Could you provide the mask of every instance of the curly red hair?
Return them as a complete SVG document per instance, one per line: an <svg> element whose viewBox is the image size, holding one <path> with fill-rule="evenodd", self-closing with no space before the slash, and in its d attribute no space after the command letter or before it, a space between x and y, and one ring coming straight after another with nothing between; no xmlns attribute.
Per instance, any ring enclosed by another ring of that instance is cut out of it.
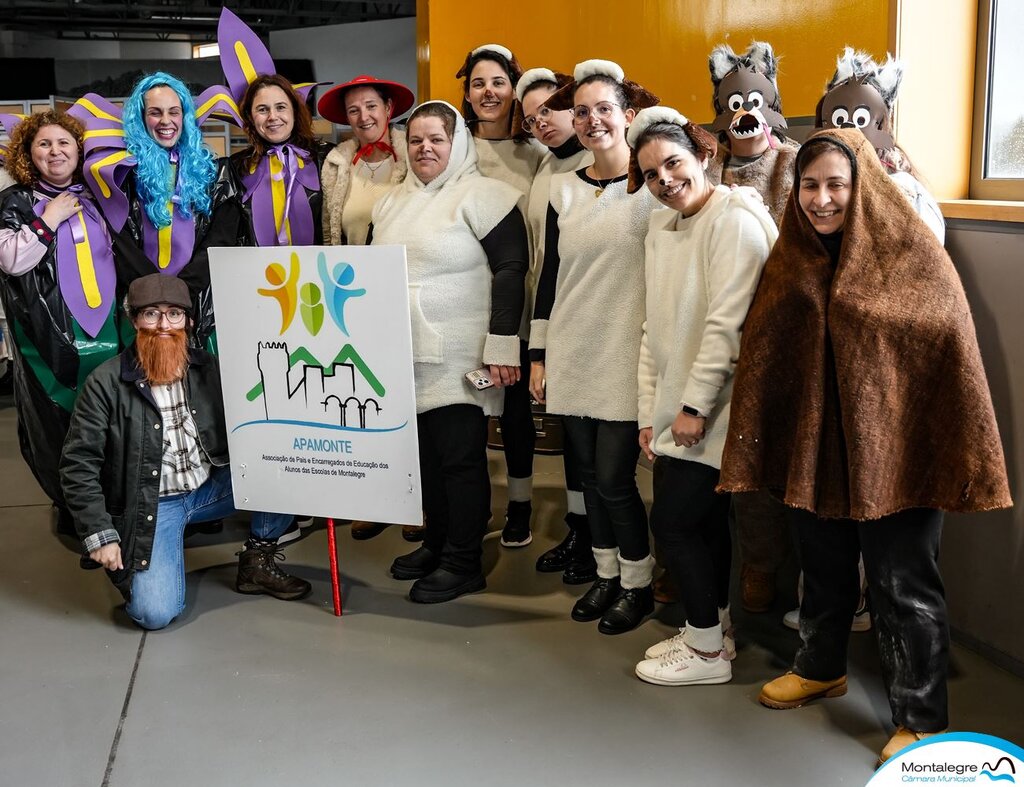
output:
<svg viewBox="0 0 1024 787"><path fill-rule="evenodd" d="M32 162L31 147L41 127L52 125L61 127L76 139L78 150L78 162L73 179L76 184L82 182L83 142L85 131L84 125L74 117L63 112L51 109L30 116L16 126L11 133L5 167L13 179L20 185L31 188L39 181L40 173Z"/></svg>

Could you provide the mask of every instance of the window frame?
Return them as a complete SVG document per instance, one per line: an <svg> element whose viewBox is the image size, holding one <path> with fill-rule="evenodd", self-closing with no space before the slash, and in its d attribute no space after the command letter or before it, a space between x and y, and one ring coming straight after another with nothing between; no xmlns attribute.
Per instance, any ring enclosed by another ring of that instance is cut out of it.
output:
<svg viewBox="0 0 1024 787"><path fill-rule="evenodd" d="M972 143L969 195L970 199L1024 201L1024 178L985 178L985 159L989 134L988 112L991 99L991 79L993 27L996 8L999 0L978 0L978 21Z"/></svg>

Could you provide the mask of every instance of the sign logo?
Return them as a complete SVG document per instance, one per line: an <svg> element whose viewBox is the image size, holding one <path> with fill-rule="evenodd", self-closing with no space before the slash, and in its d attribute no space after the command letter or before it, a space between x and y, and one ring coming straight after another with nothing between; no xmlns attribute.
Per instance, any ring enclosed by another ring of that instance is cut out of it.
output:
<svg viewBox="0 0 1024 787"><path fill-rule="evenodd" d="M232 432L254 425L268 423L324 427L346 431L385 432L403 429L406 423L389 425L381 419L386 388L352 344L347 342L331 359L323 361L302 344L291 351L287 342L259 341L256 348L256 364L261 379L245 394L248 402L263 398L265 419L246 421L236 426ZM306 281L300 285L301 267L298 254L292 251L288 270L278 261L266 266L264 277L270 286L257 288L257 294L277 301L281 311L281 336L288 332L298 311L302 325L310 336L317 336L323 326L325 311L344 336L350 336L345 320L345 307L350 300L366 295L367 289L352 287L356 276L354 266L342 260L328 266L326 252L317 255L317 272L321 282Z"/></svg>
<svg viewBox="0 0 1024 787"><path fill-rule="evenodd" d="M904 749L878 769L868 784L872 787L886 787L890 785L923 784L989 784L1016 785L1017 774L1024 768L1024 749L1006 740L990 735L966 732L942 734L927 738Z"/></svg>

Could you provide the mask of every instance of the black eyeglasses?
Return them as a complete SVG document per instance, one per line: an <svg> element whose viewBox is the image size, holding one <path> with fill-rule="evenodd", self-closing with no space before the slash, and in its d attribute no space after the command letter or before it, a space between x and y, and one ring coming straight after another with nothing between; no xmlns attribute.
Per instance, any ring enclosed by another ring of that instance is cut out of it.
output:
<svg viewBox="0 0 1024 787"><path fill-rule="evenodd" d="M162 317L166 319L171 326L177 326L183 324L186 317L186 313L183 309L175 307L165 310L154 308L148 308L141 310L138 314L146 325L158 325Z"/></svg>

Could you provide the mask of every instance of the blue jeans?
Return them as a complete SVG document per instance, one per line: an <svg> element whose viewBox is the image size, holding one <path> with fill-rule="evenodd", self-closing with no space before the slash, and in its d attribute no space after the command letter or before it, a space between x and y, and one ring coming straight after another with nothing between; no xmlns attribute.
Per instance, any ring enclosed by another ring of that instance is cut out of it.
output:
<svg viewBox="0 0 1024 787"><path fill-rule="evenodd" d="M212 468L209 479L197 489L185 494L161 497L159 501L153 546L148 570L135 572L132 579L131 598L126 607L127 614L142 628L152 630L164 628L185 609L185 578L183 536L185 527L190 523L212 521L235 514L230 471L225 467ZM275 540L288 529L293 515L253 512L249 533L255 538Z"/></svg>

